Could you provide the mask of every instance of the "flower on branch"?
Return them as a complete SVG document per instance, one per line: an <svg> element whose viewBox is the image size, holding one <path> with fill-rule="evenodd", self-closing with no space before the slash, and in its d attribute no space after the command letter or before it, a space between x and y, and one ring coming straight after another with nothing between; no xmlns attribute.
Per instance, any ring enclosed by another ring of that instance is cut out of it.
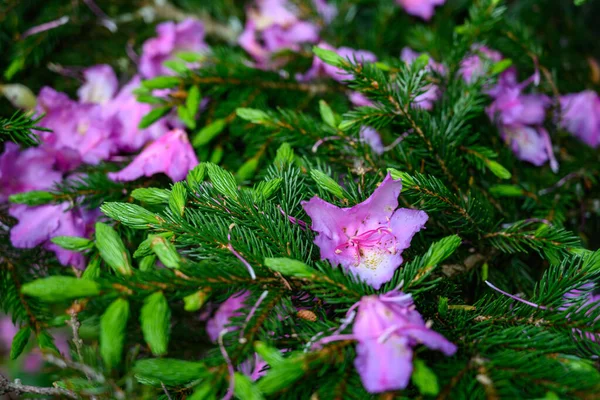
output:
<svg viewBox="0 0 600 400"><path fill-rule="evenodd" d="M424 227L428 217L424 211L402 208L398 209L398 196L402 187L401 180L395 180L388 174L382 183L366 201L349 208L339 208L315 196L309 201L302 203L305 210L312 220L312 229L318 233L315 241L321 252L321 258L329 261L333 266L340 265L376 289L391 279L395 271L403 263L402 251L409 247L413 236Z"/></svg>
<svg viewBox="0 0 600 400"><path fill-rule="evenodd" d="M560 122L563 127L572 134L591 147L597 148L600 144L600 98L596 92L590 90L581 92L565 95L560 98L562 118Z"/></svg>
<svg viewBox="0 0 600 400"><path fill-rule="evenodd" d="M174 75L173 71L163 65L164 62L174 57L176 53L185 51L196 52L200 52L205 51L208 47L204 41L205 30L202 22L194 19L187 19L179 23L169 21L158 25L156 29L158 36L150 39L144 43L139 67L141 75L145 78L151 78L163 75Z"/></svg>
<svg viewBox="0 0 600 400"><path fill-rule="evenodd" d="M186 177L188 172L196 166L198 162L196 155L184 131L180 129L174 129L152 143L139 154L127 167L120 171L115 173L109 173L108 176L115 181L131 181L144 176L148 177L158 173L163 173L167 175L175 182L182 180Z"/></svg>

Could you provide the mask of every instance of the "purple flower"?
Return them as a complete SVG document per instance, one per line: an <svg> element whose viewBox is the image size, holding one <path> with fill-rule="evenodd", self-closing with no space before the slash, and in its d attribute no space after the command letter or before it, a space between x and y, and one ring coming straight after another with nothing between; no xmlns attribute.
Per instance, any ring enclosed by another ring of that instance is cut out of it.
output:
<svg viewBox="0 0 600 400"><path fill-rule="evenodd" d="M500 125L500 135L511 148L517 158L531 163L537 166L541 166L550 161L551 169L556 172L558 169L558 164L554 156L550 139L548 132L541 126L534 127L519 124L515 125Z"/></svg>
<svg viewBox="0 0 600 400"><path fill-rule="evenodd" d="M377 393L386 391L403 389L408 385L412 371L413 347L422 344L433 350L438 350L449 356L453 355L457 349L455 345L436 332L431 330L415 307L410 294L404 294L399 289L384 294L363 297L358 304L358 309L356 319L353 325L353 336L358 341L357 348L357 355L354 364L361 378L363 385L369 393Z"/></svg>
<svg viewBox="0 0 600 400"><path fill-rule="evenodd" d="M322 77L328 77L340 82L353 79L353 74L349 73L342 69L325 63L319 58L315 56L311 68L304 74L297 74L296 79L302 82L308 81ZM336 52L342 57L351 61L361 63L378 61L376 55L366 50L356 50L345 47L335 48L326 43L321 42L318 46L322 48ZM356 106L371 106L373 103L361 93L357 92L350 92L349 97L350 101Z"/></svg>
<svg viewBox="0 0 600 400"><path fill-rule="evenodd" d="M0 315L0 350L4 350L9 351L11 347L13 339L19 330L18 327L14 325L10 317ZM24 355L18 360L22 361L22 368L24 372L31 373L39 372L43 364L43 360L40 354L34 351ZM61 354L70 360L70 357L68 339L65 335L58 332L58 334L54 335L55 343Z"/></svg>
<svg viewBox="0 0 600 400"><path fill-rule="evenodd" d="M498 52L481 45L476 45L472 47L473 54L467 57L461 62L461 66L459 72L465 81L470 84L482 76L487 72L484 69L486 61L489 62L497 62L502 60L502 55Z"/></svg>
<svg viewBox="0 0 600 400"><path fill-rule="evenodd" d="M286 0L257 0L256 7L249 9L245 28L238 40L239 45L250 54L257 62L259 68L268 68L271 55L276 52L284 50L299 51L301 43L314 43L318 41L319 28L315 24L299 20L290 3Z"/></svg>
<svg viewBox="0 0 600 400"><path fill-rule="evenodd" d="M246 291L243 292L240 292L230 297L224 302L220 306L211 319L207 321L206 330L208 335L211 340L216 343L220 333L221 333L230 322L233 317L243 315L237 311L244 307L244 302L249 298L250 293Z"/></svg>
<svg viewBox="0 0 600 400"><path fill-rule="evenodd" d="M163 66L164 62L170 59L178 52L186 51L199 52L206 50L207 46L204 41L205 31L202 22L192 19L187 19L179 23L169 21L158 25L156 29L158 36L148 40L144 43L139 68L141 75L145 78L150 78L162 75L172 75L173 71Z"/></svg>
<svg viewBox="0 0 600 400"><path fill-rule="evenodd" d="M109 65L101 64L86 69L84 72L85 83L78 89L78 95L81 103L87 103L104 104L111 100L117 91L118 85L118 80L113 70Z"/></svg>
<svg viewBox="0 0 600 400"><path fill-rule="evenodd" d="M412 372L412 347L422 343L431 349L442 351L447 356L453 355L457 350L456 346L426 325L413 303L411 296L398 291L393 291L382 295L362 297L359 305L356 320L353 326L353 333L358 341L355 365L360 375L364 386L371 393L376 393L391 390L403 389L407 386Z"/></svg>
<svg viewBox="0 0 600 400"><path fill-rule="evenodd" d="M320 77L328 77L340 82L353 79L353 75L340 68L327 64L319 58L315 56L311 67L305 74L296 76L299 81L308 81ZM323 42L319 43L318 47L328 50L334 51L340 56L353 62L355 61L361 64L367 62L376 62L377 58L374 53L364 50L357 50L346 47L335 48L328 44Z"/></svg>
<svg viewBox="0 0 600 400"><path fill-rule="evenodd" d="M361 93L353 91L348 96L348 97L352 104L353 104L358 107L367 106L372 106L373 104L374 103Z"/></svg>
<svg viewBox="0 0 600 400"><path fill-rule="evenodd" d="M114 145L114 150L133 151L138 150L148 141L159 137L168 131L166 119L161 119L146 129L139 129L138 126L143 116L152 110L151 105L138 102L132 91L140 86L140 76L135 76L117 93L118 84L116 76L111 67L107 65L98 65L84 70L86 81L78 91L80 102L101 104L101 116L113 128L111 138Z"/></svg>
<svg viewBox="0 0 600 400"><path fill-rule="evenodd" d="M61 152L74 152L78 153L82 161L89 164L97 164L101 161L107 159L113 150L114 145L111 136L113 129L111 122L102 116L102 107L97 104L82 104L69 99L67 95L57 92L51 88L45 87L40 92L38 99L37 113L45 113L44 117L40 122L40 126L50 129L53 132L42 132L40 136L44 145Z"/></svg>
<svg viewBox="0 0 600 400"><path fill-rule="evenodd" d="M575 312L581 312L585 310L585 315L588 316L600 307L600 293L596 285L592 282L588 282L576 289L570 291L563 296L564 301L563 305L558 309L563 311L577 304L583 300L583 303ZM600 335L596 333L589 331L585 333L578 329L574 329L573 332L579 337L584 337L595 342L600 342ZM597 317L594 321L595 323L598 319Z"/></svg>
<svg viewBox="0 0 600 400"><path fill-rule="evenodd" d="M54 236L66 236L89 237L93 228L93 222L98 213L71 207L68 202L56 205L45 205L34 207L19 204L10 206L9 214L19 220L18 224L12 227L10 234L11 242L15 248L33 248L42 244L47 249L55 252L60 264L81 268L85 267L83 254L62 249L49 241Z"/></svg>
<svg viewBox="0 0 600 400"><path fill-rule="evenodd" d="M419 17L427 21L430 20L434 13L435 6L444 4L446 0L396 0L397 3L402 6L407 13L411 15Z"/></svg>
<svg viewBox="0 0 600 400"><path fill-rule="evenodd" d="M157 173L163 173L167 175L174 181L179 181L185 178L188 172L198 164L198 160L185 132L180 129L174 129L164 135L144 149L127 167L120 171L115 173L109 173L108 176L115 181L131 181L143 176L151 176Z"/></svg>
<svg viewBox="0 0 600 400"><path fill-rule="evenodd" d="M11 344L14 337L18 332L20 330L13 323L11 317L8 316L0 315L0 348L8 350L11 348Z"/></svg>
<svg viewBox="0 0 600 400"><path fill-rule="evenodd" d="M360 139L366 143L370 146L374 153L381 155L384 151L384 147L380 135L374 128L366 126L362 126L359 133Z"/></svg>
<svg viewBox="0 0 600 400"><path fill-rule="evenodd" d="M382 183L367 200L350 208L339 208L315 196L310 201L301 203L312 220L312 229L318 233L315 242L320 249L322 259L326 259L334 266L340 265L376 289L391 279L395 271L403 263L402 251L409 247L413 236L423 228L428 218L427 214L422 211L402 208L398 209L398 196L402 187L401 180L395 180L388 174Z"/></svg>
<svg viewBox="0 0 600 400"><path fill-rule="evenodd" d="M118 150L127 151L134 151L138 150L149 141L156 139L164 135L169 129L165 118L161 119L145 129L138 128L139 123L144 116L151 111L152 107L151 105L138 102L132 91L140 86L140 76L135 76L132 80L125 85L116 96L103 107L104 116L112 121L114 128L113 141Z"/></svg>
<svg viewBox="0 0 600 400"><path fill-rule="evenodd" d="M10 142L6 142L4 152L0 157L0 202L5 202L10 195L33 190L42 190L47 189L62 179L62 173L54 169L56 160L53 154L42 148L31 148L20 151L19 146Z"/></svg>
<svg viewBox="0 0 600 400"><path fill-rule="evenodd" d="M433 109L433 103L441 96L441 92L438 86L434 84L429 84L424 87L424 92L414 98L412 106L416 108L421 108L427 110ZM400 59L409 65L411 65L421 54L416 52L406 46L402 50ZM426 69L429 71L434 71L440 74L444 74L446 70L443 65L430 59Z"/></svg>
<svg viewBox="0 0 600 400"><path fill-rule="evenodd" d="M545 116L545 109L550 104L550 100L547 96L535 94L521 94L521 87L506 87L498 95L493 103L486 110L491 119L495 120L501 124L514 124L537 125L543 123Z"/></svg>
<svg viewBox="0 0 600 400"><path fill-rule="evenodd" d="M217 343L219 337L226 327L230 323L232 318L243 315L239 312L245 305L244 303L251 294L247 291L243 291L235 294L222 303L217 310L212 318L207 321L206 328L207 333L212 342ZM257 353L238 365L237 369L241 372L249 377L254 382L266 373L264 370L267 364ZM237 330L237 328L231 327L232 330Z"/></svg>
<svg viewBox="0 0 600 400"><path fill-rule="evenodd" d="M313 3L317 12L324 20L327 23L331 22L338 14L338 10L334 4L328 4L326 0L313 0Z"/></svg>
<svg viewBox="0 0 600 400"><path fill-rule="evenodd" d="M558 164L554 156L549 134L541 125L545 119L546 107L550 104L550 100L547 96L536 94L522 94L523 89L532 82L536 82L539 78L537 72L532 76L523 82L517 83L516 69L510 68L502 74L497 85L489 90L488 94L495 99L486 110L489 117L498 124L501 137L510 145L517 158L530 162L538 167L549 161L551 168L555 173L558 169Z"/></svg>
<svg viewBox="0 0 600 400"><path fill-rule="evenodd" d="M255 352L254 355L250 357L242 363L238 365L238 370L245 375L249 377L254 382L267 373L265 368L268 364Z"/></svg>
<svg viewBox="0 0 600 400"><path fill-rule="evenodd" d="M562 117L561 124L565 129L588 145L595 148L600 145L600 97L593 91L589 90L582 92L561 96L560 100Z"/></svg>

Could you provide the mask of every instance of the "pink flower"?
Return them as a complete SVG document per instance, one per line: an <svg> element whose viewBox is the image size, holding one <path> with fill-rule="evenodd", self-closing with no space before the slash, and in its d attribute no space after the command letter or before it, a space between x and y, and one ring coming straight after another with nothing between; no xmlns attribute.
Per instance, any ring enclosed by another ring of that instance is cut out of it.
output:
<svg viewBox="0 0 600 400"><path fill-rule="evenodd" d="M318 233L315 242L320 249L322 259L326 259L334 266L340 265L376 289L391 279L395 271L403 263L402 251L409 247L413 236L423 228L428 218L427 214L422 211L402 208L398 209L398 198L402 185L400 180L395 180L388 174L382 183L367 200L350 208L339 208L315 196L310 201L301 203L312 221L312 229Z"/></svg>
<svg viewBox="0 0 600 400"><path fill-rule="evenodd" d="M78 153L82 161L89 164L97 164L101 161L107 159L113 150L113 143L111 139L113 127L110 121L103 117L101 105L95 104L82 104L69 99L67 95L58 92L46 86L40 92L38 98L37 113L46 115L40 122L40 126L50 129L53 132L42 132L40 136L45 146L52 148L58 151L68 151Z"/></svg>
<svg viewBox="0 0 600 400"><path fill-rule="evenodd" d="M239 311L244 307L244 303L251 294L247 291L237 293L230 297L220 305L212 318L207 321L206 328L207 333L213 343L217 343L220 335L227 327L230 323L232 318L243 315ZM257 380L266 373L265 368L267 364L257 353L238 365L237 369L241 372L249 377L253 381ZM231 330L236 330L237 328L232 327Z"/></svg>
<svg viewBox="0 0 600 400"><path fill-rule="evenodd" d="M396 0L397 3L402 6L407 13L411 15L419 17L427 21L430 20L434 13L435 6L444 4L446 0Z"/></svg>
<svg viewBox="0 0 600 400"><path fill-rule="evenodd" d="M372 106L373 104L374 103L361 93L360 92L352 91L348 96L349 99L352 104L358 107L367 106Z"/></svg>
<svg viewBox="0 0 600 400"><path fill-rule="evenodd" d="M539 77L537 72L525 81L518 83L516 69L511 68L502 73L496 86L488 90L488 94L494 98L492 104L485 109L489 117L498 124L500 135L511 147L517 158L531 163L537 166L541 166L549 160L551 168L555 173L558 169L558 163L554 156L549 134L542 126L545 116L546 108L550 103L550 99L546 96L538 94L522 94L523 89L533 82L537 82Z"/></svg>
<svg viewBox="0 0 600 400"><path fill-rule="evenodd" d="M5 350L7 354L9 353L12 343L14 337L19 331L18 327L14 325L10 317L0 315L0 355L2 350ZM31 373L39 372L43 364L43 360L40 354L34 350L28 353L24 353L17 361L22 361L22 368L24 372ZM68 338L60 332L54 336L55 343L61 354L70 360Z"/></svg>
<svg viewBox="0 0 600 400"><path fill-rule="evenodd" d="M431 110L433 107L433 103L441 96L441 92L438 86L434 84L429 84L424 87L424 92L421 94L415 97L412 106L415 108L421 108L427 110ZM402 50L400 59L409 65L411 65L421 54L416 52L406 46ZM427 68L428 71L434 71L440 74L444 74L446 70L442 64L438 63L431 59L430 58Z"/></svg>
<svg viewBox="0 0 600 400"><path fill-rule="evenodd" d="M347 72L342 69L325 63L319 58L315 56L311 68L304 74L297 74L296 79L302 82L308 81L322 77L328 77L340 82L353 79L353 74ZM357 62L361 64L367 62L374 62L378 60L374 53L364 50L356 50L345 47L335 48L326 43L320 42L318 47L337 52L342 57L353 62ZM373 103L361 93L357 92L350 92L349 97L350 101L356 106L371 106Z"/></svg>
<svg viewBox="0 0 600 400"><path fill-rule="evenodd" d="M408 385L412 371L413 348L419 344L423 344L431 349L440 351L449 356L453 355L457 349L455 345L450 342L438 333L430 329L416 309L410 295L396 290L380 295L365 296L359 301L356 319L353 325L353 337L359 342L356 349L357 355L354 364L361 378L363 385L369 393L378 393L393 390L403 389Z"/></svg>
<svg viewBox="0 0 600 400"><path fill-rule="evenodd" d="M374 128L366 126L362 126L359 133L360 139L366 143L370 146L374 153L381 155L384 151L384 147L380 135Z"/></svg>
<svg viewBox="0 0 600 400"><path fill-rule="evenodd" d="M256 353L255 353L242 363L238 365L238 370L242 373L247 376L253 381L255 381L266 374L266 368L268 364Z"/></svg>
<svg viewBox="0 0 600 400"><path fill-rule="evenodd" d="M563 296L564 301L563 305L558 309L563 311L575 305L583 299L583 304L575 312L581 312L585 310L585 315L588 316L600 307L600 294L596 285L592 282L588 282L576 289L570 291ZM600 335L592 331L585 332L585 333L578 329L573 330L577 337L584 337L595 342L600 342ZM595 323L598 319L597 317L594 321Z"/></svg>
<svg viewBox="0 0 600 400"><path fill-rule="evenodd" d="M318 13L323 19L327 23L331 22L338 14L338 10L334 4L328 4L326 0L313 0L313 3Z"/></svg>
<svg viewBox="0 0 600 400"><path fill-rule="evenodd" d="M34 190L43 190L51 187L62 179L62 173L55 169L56 159L52 153L42 148L36 147L27 149L20 151L18 145L10 142L6 142L4 152L0 157L0 202L5 202L10 195Z"/></svg>
<svg viewBox="0 0 600 400"><path fill-rule="evenodd" d="M86 69L84 72L85 83L78 89L78 95L81 103L86 103L104 104L112 99L116 92L118 87L118 80L113 70L109 65L101 64Z"/></svg>
<svg viewBox="0 0 600 400"><path fill-rule="evenodd" d="M70 204L66 202L61 204L30 207L20 204L12 205L9 210L9 214L20 221L11 230L10 234L11 242L15 248L32 248L42 245L47 249L55 252L60 264L81 268L85 266L83 254L66 250L48 241L55 236L65 236L88 237L92 234L94 218L98 215L97 211L89 211L78 208L71 208Z"/></svg>
<svg viewBox="0 0 600 400"><path fill-rule="evenodd" d="M256 0L256 6L248 10L245 28L238 40L239 45L250 54L257 62L259 68L267 68L272 67L269 62L272 54L284 50L299 51L301 43L314 43L318 41L319 28L315 24L299 20L291 4L286 0Z"/></svg>
<svg viewBox="0 0 600 400"><path fill-rule="evenodd" d="M206 329L208 336L215 344L220 334L230 322L233 317L243 315L237 311L244 307L244 303L248 298L250 294L248 291L244 291L235 294L222 303L217 310L212 318L207 322Z"/></svg>
<svg viewBox="0 0 600 400"><path fill-rule="evenodd" d="M149 127L141 130L138 126L142 118L151 111L152 105L138 102L132 91L140 86L140 76L135 76L120 90L118 94L103 107L104 116L110 119L114 128L113 140L115 145L118 150L127 151L134 151L138 150L149 141L156 139L164 135L169 129L165 118L160 119Z"/></svg>
<svg viewBox="0 0 600 400"><path fill-rule="evenodd" d="M500 92L493 103L486 110L491 119L494 119L501 124L514 124L537 125L542 124L545 118L546 107L551 103L547 96L535 94L521 94L521 87L507 87Z"/></svg>
<svg viewBox="0 0 600 400"><path fill-rule="evenodd" d="M327 64L319 58L315 56L311 67L305 74L296 76L299 81L308 81L320 77L328 77L340 82L353 79L353 75L340 68ZM318 47L328 50L334 51L340 56L353 62L355 61L361 64L367 62L377 62L377 57L369 51L363 50L357 50L346 47L335 48L328 44L321 41L318 45Z"/></svg>
<svg viewBox="0 0 600 400"><path fill-rule="evenodd" d="M461 62L461 66L459 72L465 81L470 84L484 75L486 71L484 69L486 61L489 62L497 62L502 60L502 55L498 52L481 45L476 45L472 47L473 54L467 57Z"/></svg>
<svg viewBox="0 0 600 400"><path fill-rule="evenodd" d="M195 167L198 163L194 150L189 142L186 133L180 129L174 129L164 135L144 149L127 167L120 171L115 173L109 173L108 176L115 181L131 181L143 176L151 176L158 173L163 173L167 175L174 181L179 181L185 178L188 172Z"/></svg>
<svg viewBox="0 0 600 400"><path fill-rule="evenodd" d="M163 66L164 62L172 58L176 53L185 51L200 52L207 50L208 47L204 41L205 31L202 22L194 19L187 19L179 23L170 21L159 24L156 29L158 37L152 38L148 40L144 43L139 68L141 75L145 78L152 78L161 75L174 75L173 71Z"/></svg>
<svg viewBox="0 0 600 400"><path fill-rule="evenodd" d="M589 90L587 91L565 95L560 98L562 117L561 124L565 129L588 145L595 148L600 145L600 98L596 92Z"/></svg>
<svg viewBox="0 0 600 400"><path fill-rule="evenodd" d="M550 161L551 169L556 172L558 169L558 164L553 153L550 138L546 130L542 126L532 127L518 124L516 125L501 125L499 129L502 137L511 147L516 157L524 161L527 161L537 166L541 166Z"/></svg>

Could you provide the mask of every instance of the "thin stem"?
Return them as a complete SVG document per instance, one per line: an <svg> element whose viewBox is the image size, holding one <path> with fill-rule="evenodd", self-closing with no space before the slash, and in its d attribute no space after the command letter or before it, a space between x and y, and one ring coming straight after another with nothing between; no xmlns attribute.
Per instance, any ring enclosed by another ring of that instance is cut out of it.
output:
<svg viewBox="0 0 600 400"><path fill-rule="evenodd" d="M48 396L56 396L67 397L73 399L81 399L76 393L66 389L55 387L50 388L48 387L39 387L27 385L23 385L18 378L14 382L10 382L4 375L0 374L0 395L14 393L18 395L26 393Z"/></svg>

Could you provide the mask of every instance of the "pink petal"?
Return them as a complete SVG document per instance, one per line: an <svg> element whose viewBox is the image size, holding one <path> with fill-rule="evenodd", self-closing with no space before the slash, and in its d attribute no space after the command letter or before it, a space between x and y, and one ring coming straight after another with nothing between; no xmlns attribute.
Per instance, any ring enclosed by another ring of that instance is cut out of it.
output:
<svg viewBox="0 0 600 400"><path fill-rule="evenodd" d="M118 81L113 69L108 65L103 64L87 68L84 72L85 83L78 89L78 94L80 101L90 103L104 104L111 100L117 91Z"/></svg>
<svg viewBox="0 0 600 400"><path fill-rule="evenodd" d="M394 212L390 222L392 231L396 237L396 249L401 251L410 247L410 243L414 235L422 229L423 229L428 219L428 215L424 211L402 208L400 208Z"/></svg>
<svg viewBox="0 0 600 400"><path fill-rule="evenodd" d="M354 364L360 376L364 387L370 393L378 393L393 390L404 389L408 385L412 371L412 349L409 347L407 338L396 336L392 336L385 343L380 343L376 340L360 341L356 347L357 355Z"/></svg>

